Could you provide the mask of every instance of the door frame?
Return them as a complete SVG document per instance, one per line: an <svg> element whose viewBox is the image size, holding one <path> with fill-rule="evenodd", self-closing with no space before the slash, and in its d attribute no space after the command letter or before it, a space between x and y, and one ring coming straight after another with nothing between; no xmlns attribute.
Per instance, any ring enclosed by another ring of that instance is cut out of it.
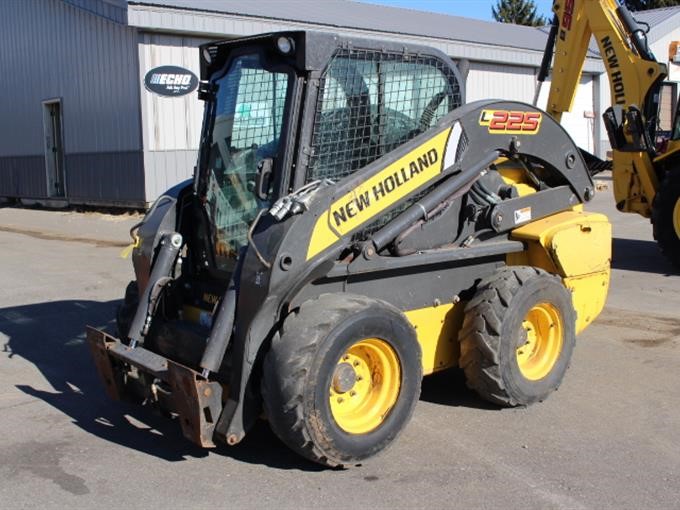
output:
<svg viewBox="0 0 680 510"><path fill-rule="evenodd" d="M50 198L60 199L68 196L66 181L66 175L64 145L63 105L63 100L60 96L42 100L43 128L44 157L45 161L45 172L47 195ZM58 142L61 153L59 162L61 166L62 190L63 194L56 194L53 186L48 159L49 151L47 134L49 129L51 131L53 126L49 117L49 105L59 104L59 138Z"/></svg>

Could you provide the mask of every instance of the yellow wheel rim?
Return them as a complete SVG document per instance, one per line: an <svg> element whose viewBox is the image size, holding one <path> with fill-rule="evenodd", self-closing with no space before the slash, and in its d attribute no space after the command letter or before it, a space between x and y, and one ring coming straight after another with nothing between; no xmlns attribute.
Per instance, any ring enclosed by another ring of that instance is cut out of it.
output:
<svg viewBox="0 0 680 510"><path fill-rule="evenodd" d="M673 222L674 228L676 235L676 237L680 238L680 198L678 198L674 207L673 216Z"/></svg>
<svg viewBox="0 0 680 510"><path fill-rule="evenodd" d="M330 384L330 409L335 422L344 431L351 434L365 434L379 427L397 401L400 389L401 369L398 357L392 347L386 341L375 338L368 338L353 344L338 361Z"/></svg>
<svg viewBox="0 0 680 510"><path fill-rule="evenodd" d="M523 344L517 348L516 353L517 362L521 373L526 379L534 381L539 380L548 375L553 368L562 350L564 329L561 315L553 305L548 303L540 303L529 310L522 324L523 331L526 335Z"/></svg>

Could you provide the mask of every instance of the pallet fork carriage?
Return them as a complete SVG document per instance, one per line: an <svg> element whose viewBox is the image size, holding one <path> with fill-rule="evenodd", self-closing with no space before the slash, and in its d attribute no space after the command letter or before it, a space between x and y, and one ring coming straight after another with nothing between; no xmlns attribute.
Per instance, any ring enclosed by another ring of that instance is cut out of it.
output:
<svg viewBox="0 0 680 510"><path fill-rule="evenodd" d="M468 384L484 398L505 406L527 405L544 399L560 385L569 363L576 335L600 314L608 290L611 229L606 217L582 210L595 191L581 152L556 120L530 104L492 100L465 104L462 83L453 61L432 48L340 37L316 32L284 32L202 45L200 97L205 101L204 124L194 181L170 190L154 204L137 230L133 258L136 280L129 285L117 318L117 336L89 328L87 340L109 395L156 407L177 418L186 437L203 446L239 443L263 411L276 435L295 452L329 467L355 464L385 449L405 427L417 403L422 376L456 366L464 368Z"/></svg>

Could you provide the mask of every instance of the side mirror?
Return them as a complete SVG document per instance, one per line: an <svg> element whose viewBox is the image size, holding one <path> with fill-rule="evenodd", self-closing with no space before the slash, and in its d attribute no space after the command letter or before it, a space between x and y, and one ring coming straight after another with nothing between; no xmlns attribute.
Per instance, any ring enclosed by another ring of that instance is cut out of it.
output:
<svg viewBox="0 0 680 510"><path fill-rule="evenodd" d="M271 180L273 171L273 158L266 158L261 160L260 160L257 166L257 176L256 180L255 193L257 197L262 200L267 200L269 193L269 188L271 184Z"/></svg>

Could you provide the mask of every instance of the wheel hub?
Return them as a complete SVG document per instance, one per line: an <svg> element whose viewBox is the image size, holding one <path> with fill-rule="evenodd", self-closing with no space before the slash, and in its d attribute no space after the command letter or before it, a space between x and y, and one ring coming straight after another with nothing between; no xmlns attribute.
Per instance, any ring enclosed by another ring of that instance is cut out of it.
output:
<svg viewBox="0 0 680 510"><path fill-rule="evenodd" d="M329 389L329 400L331 413L337 425L344 431L351 434L362 434L367 433L379 427L397 401L399 395L401 382L401 367L396 352L386 341L376 338L368 338L351 345L340 359L335 367Z"/></svg>
<svg viewBox="0 0 680 510"><path fill-rule="evenodd" d="M516 350L516 358L520 372L526 378L533 381L539 380L547 376L553 368L562 350L564 329L561 316L555 307L549 303L539 303L530 309L523 321L519 333L518 346Z"/></svg>
<svg viewBox="0 0 680 510"><path fill-rule="evenodd" d="M332 382L334 391L340 394L345 393L353 388L357 379L357 375L351 364L346 362L342 362L336 366Z"/></svg>
<svg viewBox="0 0 680 510"><path fill-rule="evenodd" d="M673 212L673 224L675 232L677 237L680 238L680 197L676 202Z"/></svg>

